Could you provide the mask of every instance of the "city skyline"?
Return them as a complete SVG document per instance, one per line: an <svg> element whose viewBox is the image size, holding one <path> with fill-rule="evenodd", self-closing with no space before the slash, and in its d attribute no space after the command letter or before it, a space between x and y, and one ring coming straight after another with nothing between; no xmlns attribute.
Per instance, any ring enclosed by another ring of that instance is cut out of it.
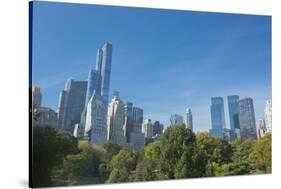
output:
<svg viewBox="0 0 281 189"><path fill-rule="evenodd" d="M104 16L103 10L105 6L91 6L86 8L82 5L75 5L74 13L69 12L73 5L64 5L58 4L47 10L53 13L47 19L45 9L35 12L38 20L43 19L46 25L41 25L35 21L34 28L41 36L35 36L35 44L38 55L34 57L34 84L39 86L42 90L43 96L43 105L57 110L59 93L63 88L65 82L70 76L75 80L87 80L88 71L95 63L97 50L99 45L109 40L114 43L114 54L112 60L112 67L111 84L109 96L116 90L122 92L122 99L133 103L144 110L144 118L161 121L165 126L169 125L170 115L175 114L183 115L186 107L192 108L194 131L211 129L211 122L209 110L209 101L212 96L221 96L225 98L230 95L238 95L242 98L247 97L253 97L257 120L264 117L264 105L266 100L271 98L271 66L270 45L271 21L269 17L264 16L236 15L231 14L205 13L182 11L176 16L179 21L173 24L174 17L171 10L152 10L157 15L153 17L150 9L134 9L139 11L133 13L129 9L124 7L114 8L113 12L107 15L107 19L122 15L117 22L126 29L118 29L116 33L112 32L107 24L101 23L98 31L88 25L89 18L97 21L98 16ZM128 30L130 25L136 26L135 31L145 26L150 26L151 29L144 29L144 35L140 35L138 40L127 31L128 37L124 43L122 32ZM84 36L73 36L65 31L82 32L76 28L71 28L70 21L75 16L74 22L85 29L89 29ZM215 24L219 28L208 28L208 37L203 30L208 22ZM132 22L131 14L139 18L143 17L139 26ZM173 26L177 33L184 28L187 33L179 32L179 39L172 35L173 30L168 27ZM229 128L228 109L225 103L226 128ZM65 22L59 19L62 15L61 8L67 16ZM146 23L145 21L148 16L152 16L152 22ZM48 33L41 31L47 27L51 28ZM161 22L163 16L167 18L167 23ZM223 32L227 33L221 40L220 36ZM257 38L261 35L266 35L262 40ZM200 23L194 23L193 19L200 20ZM157 31L163 31L156 37ZM247 57L244 51L252 55ZM159 29L152 25L159 24ZM227 22L235 22L234 26ZM154 51L161 47L160 52ZM187 31L190 25L192 31ZM66 48L64 53L60 48ZM75 13L82 13L78 17ZM49 4L43 3L43 7ZM155 38L148 36L152 34ZM66 36L61 35L66 32ZM82 20L82 23L76 23Z"/></svg>

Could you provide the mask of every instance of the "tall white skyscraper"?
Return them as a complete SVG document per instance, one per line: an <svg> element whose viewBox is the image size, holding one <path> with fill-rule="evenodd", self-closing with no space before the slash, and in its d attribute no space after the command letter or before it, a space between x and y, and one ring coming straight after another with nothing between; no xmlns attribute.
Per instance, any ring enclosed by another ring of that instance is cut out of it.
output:
<svg viewBox="0 0 281 189"><path fill-rule="evenodd" d="M193 123L192 112L190 108L187 108L185 114L185 123L186 127L191 129L193 132Z"/></svg>
<svg viewBox="0 0 281 189"><path fill-rule="evenodd" d="M250 139L248 138L254 139L258 138L257 137L256 125L255 114L254 110L253 99L251 98L244 98L239 101L239 118L240 134L241 140Z"/></svg>
<svg viewBox="0 0 281 189"><path fill-rule="evenodd" d="M41 89L39 87L33 86L32 87L32 108L37 108L41 106L42 98Z"/></svg>
<svg viewBox="0 0 281 189"><path fill-rule="evenodd" d="M265 109L265 124L268 132L271 132L272 130L272 102L271 100L267 100L266 102Z"/></svg>
<svg viewBox="0 0 281 189"><path fill-rule="evenodd" d="M117 96L113 96L113 98L110 104L109 103L108 113L108 117L107 121L108 131L107 139L122 146L126 146L126 139L124 130L123 125L124 127L124 112L125 114L124 108L124 104L122 100Z"/></svg>
<svg viewBox="0 0 281 189"><path fill-rule="evenodd" d="M147 138L152 138L153 134L153 125L151 121L151 119L145 119L143 124L142 125L142 133L144 133L144 137Z"/></svg>
<svg viewBox="0 0 281 189"><path fill-rule="evenodd" d="M266 134L266 130L265 121L264 119L259 119L257 122L257 138L260 139Z"/></svg>
<svg viewBox="0 0 281 189"><path fill-rule="evenodd" d="M94 93L90 99L88 104L87 107L86 119L85 126L85 135L88 135L91 143L93 143L97 145L103 145L107 140L107 122L106 124L107 107L102 96L94 92Z"/></svg>

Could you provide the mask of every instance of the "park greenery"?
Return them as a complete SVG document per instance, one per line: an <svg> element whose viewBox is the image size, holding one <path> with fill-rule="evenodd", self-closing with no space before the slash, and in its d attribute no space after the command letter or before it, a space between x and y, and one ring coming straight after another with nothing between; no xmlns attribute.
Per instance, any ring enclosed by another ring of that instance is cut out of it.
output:
<svg viewBox="0 0 281 189"><path fill-rule="evenodd" d="M190 178L222 176L238 175L259 174L271 173L271 134L268 134L259 140L249 140L241 141L237 140L230 143L222 139L213 137L206 132L194 133L183 125L171 127L165 130L160 139L145 145L143 149L139 151L134 151L120 146L110 141L101 147L93 145L87 141L79 141L68 133L48 127L33 127L33 164L32 168L33 178L33 187L92 184L111 183L132 182Z"/></svg>

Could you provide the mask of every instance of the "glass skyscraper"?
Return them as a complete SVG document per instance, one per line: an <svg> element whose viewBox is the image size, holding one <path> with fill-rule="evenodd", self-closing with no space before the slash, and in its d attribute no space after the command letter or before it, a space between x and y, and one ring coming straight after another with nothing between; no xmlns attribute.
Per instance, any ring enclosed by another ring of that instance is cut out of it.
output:
<svg viewBox="0 0 281 189"><path fill-rule="evenodd" d="M93 69L91 69L88 76L87 95L86 93L85 107L86 107L90 99L93 94L93 92L97 89L98 79L98 71Z"/></svg>
<svg viewBox="0 0 281 189"><path fill-rule="evenodd" d="M240 134L241 140L250 139L248 138L254 139L258 138L257 137L256 125L255 114L254 110L253 99L251 98L244 98L239 101L239 118Z"/></svg>
<svg viewBox="0 0 281 189"><path fill-rule="evenodd" d="M171 126L182 125L183 123L183 117L181 115L175 114L173 115L171 115L170 120Z"/></svg>
<svg viewBox="0 0 281 189"><path fill-rule="evenodd" d="M59 107L59 112L58 116L60 127L71 133L73 133L75 124L79 123L80 121L81 115L83 110L85 106L86 93L87 89L87 81L75 81L71 79L67 81L65 88L60 94Z"/></svg>
<svg viewBox="0 0 281 189"><path fill-rule="evenodd" d="M108 105L109 97L110 79L111 71L112 50L112 43L110 42L106 42L103 47L102 50L102 58L101 75L101 94L103 97L106 105L107 103Z"/></svg>
<svg viewBox="0 0 281 189"><path fill-rule="evenodd" d="M133 121L136 123L142 124L143 122L143 110L142 109L137 107L133 107Z"/></svg>
<svg viewBox="0 0 281 189"><path fill-rule="evenodd" d="M225 127L225 117L224 106L224 102L222 97L212 97L211 100L211 108L210 106L211 114L211 120L212 128L210 134L215 137L219 137L223 138L223 131Z"/></svg>
<svg viewBox="0 0 281 189"><path fill-rule="evenodd" d="M233 132L234 130L239 128L238 112L239 106L239 96L237 95L231 95L233 96L228 96L227 98L228 102L229 118L230 124L230 128Z"/></svg>

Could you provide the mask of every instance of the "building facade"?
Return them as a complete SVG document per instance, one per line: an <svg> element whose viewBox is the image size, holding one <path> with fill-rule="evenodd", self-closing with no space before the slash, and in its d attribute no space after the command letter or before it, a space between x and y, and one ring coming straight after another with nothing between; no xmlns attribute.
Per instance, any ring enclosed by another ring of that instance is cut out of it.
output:
<svg viewBox="0 0 281 189"><path fill-rule="evenodd" d="M265 109L265 123L267 131L268 132L272 132L272 102L271 100L267 100L266 102Z"/></svg>
<svg viewBox="0 0 281 189"><path fill-rule="evenodd" d="M40 107L33 110L35 111L34 114L38 115L36 119L33 119L33 126L45 127L46 126L56 128L58 128L58 120L57 113L53 110L50 108L44 107Z"/></svg>
<svg viewBox="0 0 281 189"><path fill-rule="evenodd" d="M223 138L223 131L225 127L225 117L224 106L224 102L222 97L212 97L211 100L211 108L210 106L211 114L211 122L212 128L210 132L211 135L215 137L218 137Z"/></svg>
<svg viewBox="0 0 281 189"><path fill-rule="evenodd" d="M193 132L193 123L192 112L190 108L187 108L185 114L185 123L186 127L192 130Z"/></svg>
<svg viewBox="0 0 281 189"><path fill-rule="evenodd" d="M88 135L90 142L95 144L98 145L102 145L106 143L107 139L107 117L106 119L107 111L107 106L104 102L104 100L102 96L94 92L87 106L86 120L85 123L85 131L84 135Z"/></svg>
<svg viewBox="0 0 281 189"><path fill-rule="evenodd" d="M163 134L164 125L159 122L160 121L155 121L153 124L153 136L159 135L159 136Z"/></svg>
<svg viewBox="0 0 281 189"><path fill-rule="evenodd" d="M171 115L170 120L170 122L171 126L182 125L183 123L183 117L181 115L175 114L173 115Z"/></svg>
<svg viewBox="0 0 281 189"><path fill-rule="evenodd" d="M39 87L33 86L32 87L32 106L33 110L35 108L37 108L41 106L42 99L42 95L41 90Z"/></svg>
<svg viewBox="0 0 281 189"><path fill-rule="evenodd" d="M124 123L124 115L125 111L124 110L124 104L122 100L117 96L114 96L110 104L109 103L108 114L107 124L108 128L108 134L107 139L122 146L126 146L127 141L126 138L124 128L123 129Z"/></svg>
<svg viewBox="0 0 281 189"><path fill-rule="evenodd" d="M58 113L59 127L71 133L73 133L74 129L76 123L80 123L81 115L85 106L85 102L87 87L87 81L75 81L71 79L67 81L65 88L60 94Z"/></svg>
<svg viewBox="0 0 281 189"><path fill-rule="evenodd" d="M239 102L239 96L237 95L227 96L228 106L229 117L230 125L230 129L233 131L238 128L239 128L239 120L238 116Z"/></svg>
<svg viewBox="0 0 281 189"><path fill-rule="evenodd" d="M239 101L239 118L240 134L241 140L250 139L256 139L257 137L256 125L255 114L254 110L253 99L251 98L244 98Z"/></svg>
<svg viewBox="0 0 281 189"><path fill-rule="evenodd" d="M264 119L259 119L257 122L257 138L260 139L266 135L267 131L265 121Z"/></svg>
<svg viewBox="0 0 281 189"><path fill-rule="evenodd" d="M137 107L133 107L133 111L132 109L133 113L133 121L136 123L142 124L143 122L143 110L142 109Z"/></svg>
<svg viewBox="0 0 281 189"><path fill-rule="evenodd" d="M151 121L151 119L145 119L142 125L142 133L143 133L145 138L151 139L153 135L153 125Z"/></svg>
<svg viewBox="0 0 281 189"><path fill-rule="evenodd" d="M112 43L110 42L106 42L102 48L102 58L101 75L101 95L104 99L105 104L108 104L109 98L110 81L111 75L111 70L112 52Z"/></svg>

